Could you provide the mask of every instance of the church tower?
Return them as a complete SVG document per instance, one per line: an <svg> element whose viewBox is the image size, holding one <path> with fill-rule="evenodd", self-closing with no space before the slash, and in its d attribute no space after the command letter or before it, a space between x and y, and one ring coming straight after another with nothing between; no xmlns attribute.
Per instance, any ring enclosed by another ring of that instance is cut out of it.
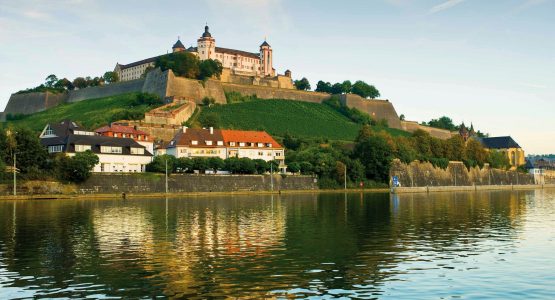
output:
<svg viewBox="0 0 555 300"><path fill-rule="evenodd" d="M262 76L275 76L275 71L273 67L272 61L273 57L271 46L268 44L266 40L260 45L260 51L261 65L262 71L261 69Z"/></svg>
<svg viewBox="0 0 555 300"><path fill-rule="evenodd" d="M197 50L199 57L200 60L213 59L217 58L216 57L216 51L215 40L210 34L208 25L206 25L205 30L201 37L197 40L198 49Z"/></svg>

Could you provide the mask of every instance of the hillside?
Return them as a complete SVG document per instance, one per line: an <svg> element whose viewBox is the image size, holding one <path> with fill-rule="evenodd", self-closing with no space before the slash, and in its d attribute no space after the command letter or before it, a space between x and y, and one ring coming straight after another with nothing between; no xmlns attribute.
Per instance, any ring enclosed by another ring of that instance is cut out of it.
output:
<svg viewBox="0 0 555 300"><path fill-rule="evenodd" d="M84 127L93 130L114 120L125 119L128 117L139 116L159 105L160 104L149 104L145 102L139 93L132 93L130 94L124 94L110 97L86 100L78 102L61 104L53 108L30 115L20 116L21 119L9 121L6 124L11 124L17 127L27 127L33 130L38 131L42 130L45 125L50 122L57 122L65 119L69 119L77 121Z"/></svg>
<svg viewBox="0 0 555 300"><path fill-rule="evenodd" d="M282 137L287 133L297 137L312 138L320 137L332 140L353 141L362 125L353 122L329 106L315 103L274 99L272 100L259 100L208 107L204 107L197 119L201 120L209 114L218 115L221 128L265 130L273 135ZM388 128L374 127L378 130L385 130L394 135L408 135L404 131Z"/></svg>

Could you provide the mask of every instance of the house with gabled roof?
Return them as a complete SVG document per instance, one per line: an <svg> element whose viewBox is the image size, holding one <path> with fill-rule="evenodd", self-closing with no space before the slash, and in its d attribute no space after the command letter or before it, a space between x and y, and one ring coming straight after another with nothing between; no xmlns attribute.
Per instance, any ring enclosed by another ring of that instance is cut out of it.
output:
<svg viewBox="0 0 555 300"><path fill-rule="evenodd" d="M96 154L99 159L99 163L93 168L93 172L144 172L147 164L152 161L152 153L147 150L145 146L141 145L131 138L117 138L106 136L102 136L81 127L76 123L70 120L65 120L61 122L47 124L39 136L41 144L47 149L50 154L63 153L69 156L73 156L77 153L89 150Z"/></svg>
<svg viewBox="0 0 555 300"><path fill-rule="evenodd" d="M130 138L134 140L138 143L146 147L146 148L150 153L154 153L154 147L153 141L149 134L141 130L139 130L135 127L122 125L117 123L111 123L107 125L99 128L95 130L95 133L99 135L117 138Z"/></svg>

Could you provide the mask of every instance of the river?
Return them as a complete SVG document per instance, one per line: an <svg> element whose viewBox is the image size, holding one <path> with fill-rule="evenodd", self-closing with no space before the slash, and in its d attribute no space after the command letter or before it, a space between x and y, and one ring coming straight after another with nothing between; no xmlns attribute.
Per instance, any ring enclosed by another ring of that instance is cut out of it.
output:
<svg viewBox="0 0 555 300"><path fill-rule="evenodd" d="M340 297L368 299L442 299L451 298L474 299L555 299L555 190L533 190L390 195L385 193L331 193L155 199L123 200L36 200L0 201L0 299L35 298L177 298L198 299L231 297L244 298L306 298L315 299Z"/></svg>

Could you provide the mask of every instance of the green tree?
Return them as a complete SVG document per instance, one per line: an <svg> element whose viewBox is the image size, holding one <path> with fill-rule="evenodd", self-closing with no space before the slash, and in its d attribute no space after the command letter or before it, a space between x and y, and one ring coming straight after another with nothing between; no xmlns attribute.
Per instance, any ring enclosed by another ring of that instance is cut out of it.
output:
<svg viewBox="0 0 555 300"><path fill-rule="evenodd" d="M215 77L219 79L222 73L223 69L222 63L217 60L207 59L208 60L204 60L199 63L199 72L198 79L203 80L205 80L212 77Z"/></svg>
<svg viewBox="0 0 555 300"><path fill-rule="evenodd" d="M305 175L312 174L313 172L313 166L310 162L306 161L301 161L299 164L301 173Z"/></svg>
<svg viewBox="0 0 555 300"><path fill-rule="evenodd" d="M366 177L370 179L382 182L388 182L389 172L392 159L392 149L385 139L379 136L371 136L357 143L353 153L355 158L359 159L365 168L366 172Z"/></svg>
<svg viewBox="0 0 555 300"><path fill-rule="evenodd" d="M486 159L486 160L489 164L491 168L505 169L509 169L510 167L510 162L508 156L503 152L498 151L494 150L490 150Z"/></svg>
<svg viewBox="0 0 555 300"><path fill-rule="evenodd" d="M187 51L181 51L163 55L158 57L155 63L155 67L159 67L163 71L170 69L178 76L186 77L188 78L195 79L200 76L200 62L197 56Z"/></svg>
<svg viewBox="0 0 555 300"><path fill-rule="evenodd" d="M192 159L192 166L193 170L199 170L202 174L205 170L209 169L208 160L207 158L201 157L196 157Z"/></svg>
<svg viewBox="0 0 555 300"><path fill-rule="evenodd" d="M435 119L430 120L426 125L437 128L444 129L452 131L456 130L456 127L453 122L452 119L446 116L442 116L441 118Z"/></svg>
<svg viewBox="0 0 555 300"><path fill-rule="evenodd" d="M301 90L310 90L311 88L310 84L307 78L305 77L304 77L300 80L296 80L295 79L294 84L296 88L296 89Z"/></svg>
<svg viewBox="0 0 555 300"><path fill-rule="evenodd" d="M60 159L58 162L58 166L59 168L57 173L61 180L73 182L82 182L89 178L91 174L91 170L97 165L99 161L98 156L88 149L87 151L83 152L76 153L74 157L68 157L62 153L58 155Z"/></svg>
<svg viewBox="0 0 555 300"><path fill-rule="evenodd" d="M347 80L346 80L341 83L341 87L342 93L347 94L347 93L351 93L352 85L351 81Z"/></svg>
<svg viewBox="0 0 555 300"><path fill-rule="evenodd" d="M50 75L48 75L45 80L45 86L49 88L54 88L55 85L58 81L58 79L56 75L52 74Z"/></svg>
<svg viewBox="0 0 555 300"><path fill-rule="evenodd" d="M287 165L287 170L290 172L294 173L298 173L301 169L300 164L297 162L292 162Z"/></svg>
<svg viewBox="0 0 555 300"><path fill-rule="evenodd" d="M176 171L180 172L181 173L190 172L192 171L193 163L191 159L186 157L181 157L176 160Z"/></svg>
<svg viewBox="0 0 555 300"><path fill-rule="evenodd" d="M208 169L210 169L214 171L215 174L218 170L224 169L223 168L225 167L225 163L224 160L219 157L210 157L209 159L208 157L207 165Z"/></svg>
<svg viewBox="0 0 555 300"><path fill-rule="evenodd" d="M315 90L316 92L331 93L331 87L332 87L330 82L325 82L320 80L320 81L317 82L317 85Z"/></svg>
<svg viewBox="0 0 555 300"><path fill-rule="evenodd" d="M119 80L119 78L118 73L111 71L107 71L109 72L105 72L102 78L103 78L104 82L108 83L108 84L116 82L120 81Z"/></svg>
<svg viewBox="0 0 555 300"><path fill-rule="evenodd" d="M270 168L269 164L264 160L260 159L254 159L253 162L255 163L256 173L259 174L263 174L269 170Z"/></svg>
<svg viewBox="0 0 555 300"><path fill-rule="evenodd" d="M330 92L333 94L342 94L343 92L343 85L340 83L336 83L332 85Z"/></svg>
<svg viewBox="0 0 555 300"><path fill-rule="evenodd" d="M177 160L174 156L165 154L163 155L155 156L152 162L147 165L146 168L147 172L165 173L166 167L166 160L167 162L167 166L168 174L172 173L176 170L177 164Z"/></svg>
<svg viewBox="0 0 555 300"><path fill-rule="evenodd" d="M351 92L360 96L364 98L369 98L374 99L380 96L380 92L372 85L370 85L364 82L359 80L354 83L352 87Z"/></svg>
<svg viewBox="0 0 555 300"><path fill-rule="evenodd" d="M76 77L72 83L75 88L79 89L86 88L87 86L87 80L85 78L81 77Z"/></svg>

